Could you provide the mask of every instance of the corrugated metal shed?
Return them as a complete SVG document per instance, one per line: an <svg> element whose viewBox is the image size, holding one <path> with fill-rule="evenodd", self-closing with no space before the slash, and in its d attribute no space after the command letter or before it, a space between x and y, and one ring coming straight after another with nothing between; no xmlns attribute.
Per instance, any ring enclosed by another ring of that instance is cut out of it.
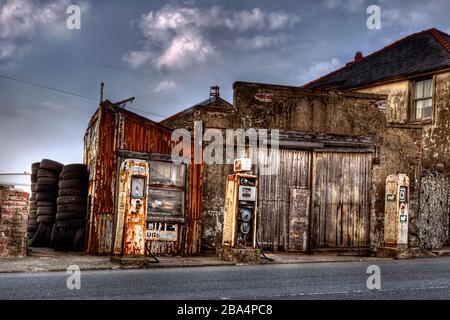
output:
<svg viewBox="0 0 450 320"><path fill-rule="evenodd" d="M87 253L91 254L106 255L111 254L115 227L115 215L117 211L116 194L117 177L119 169L119 153L123 151L151 155L170 155L174 144L171 140L171 131L163 126L120 107L107 100L102 102L90 121L84 137L84 161L90 170L89 193L89 213ZM188 166L188 191L186 197L187 205L185 225L180 242L174 247L162 243L153 251L159 254L171 253L176 254L197 254L200 248L201 216L201 193L202 165L194 165Z"/></svg>

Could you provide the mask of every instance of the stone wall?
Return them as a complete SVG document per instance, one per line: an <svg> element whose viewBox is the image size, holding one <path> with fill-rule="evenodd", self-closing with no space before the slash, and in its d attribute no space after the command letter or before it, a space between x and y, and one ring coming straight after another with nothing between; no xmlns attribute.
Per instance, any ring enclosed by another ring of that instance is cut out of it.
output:
<svg viewBox="0 0 450 320"><path fill-rule="evenodd" d="M419 229L420 247L427 250L438 249L442 248L446 244L449 234L449 205L448 200L449 190L447 177L444 175L435 171L431 171L425 170L422 178L421 185L421 195L419 221Z"/></svg>
<svg viewBox="0 0 450 320"><path fill-rule="evenodd" d="M21 257L26 256L27 252L26 238L27 230L28 213L29 203L29 194L20 190L8 188L0 187L0 257Z"/></svg>

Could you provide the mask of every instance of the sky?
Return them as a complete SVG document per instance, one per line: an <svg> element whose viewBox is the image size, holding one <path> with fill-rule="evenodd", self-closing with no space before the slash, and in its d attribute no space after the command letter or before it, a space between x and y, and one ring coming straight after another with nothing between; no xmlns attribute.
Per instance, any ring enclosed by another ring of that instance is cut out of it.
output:
<svg viewBox="0 0 450 320"><path fill-rule="evenodd" d="M268 1L202 1L198 0L182 1L57 0L53 1L33 0L0 0L0 173L30 171L31 163L47 157L65 163L83 162L83 136L89 120L98 106L100 81L105 83L104 97L115 102L135 95L136 100L126 108L157 121L208 98L210 85L219 85L222 98L232 102L232 84L237 80L298 86L340 67L353 60L356 50L366 55L406 35L433 27L450 34L450 0L398 0L368 1L364 0ZM377 4L381 11L381 29L371 31L367 26L367 6ZM70 5L79 5L81 29L67 29L66 20L71 15L65 12ZM15 176L14 182L23 181ZM0 184L6 178L0 176Z"/></svg>

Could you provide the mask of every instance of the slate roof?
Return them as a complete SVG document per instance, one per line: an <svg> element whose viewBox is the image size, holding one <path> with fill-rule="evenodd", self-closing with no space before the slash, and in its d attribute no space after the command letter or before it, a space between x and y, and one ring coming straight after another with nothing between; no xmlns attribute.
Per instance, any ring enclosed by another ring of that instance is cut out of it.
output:
<svg viewBox="0 0 450 320"><path fill-rule="evenodd" d="M302 86L303 88L314 89L326 89L335 88L341 90L345 90L364 86L382 80L404 76L414 75L413 74L436 70L450 66L450 35L433 28L410 35L391 44L386 47L367 56L358 61L354 61L341 68Z"/></svg>

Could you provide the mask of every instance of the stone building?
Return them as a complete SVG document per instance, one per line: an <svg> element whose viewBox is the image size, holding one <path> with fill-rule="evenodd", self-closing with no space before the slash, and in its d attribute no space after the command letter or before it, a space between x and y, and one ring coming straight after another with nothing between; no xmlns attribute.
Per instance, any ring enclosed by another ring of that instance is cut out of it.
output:
<svg viewBox="0 0 450 320"><path fill-rule="evenodd" d="M359 51L355 56L355 60L345 66L303 86L303 88L349 92L387 94L386 119L388 128L397 128L405 132L416 130L421 131L421 167L418 179L421 188L420 209L412 219L417 219L417 229L410 230L414 239L419 238L421 247L427 249L441 248L448 240L449 235L448 180L450 176L450 36L434 28L410 35L388 46L365 57ZM414 240L414 246L418 243Z"/></svg>
<svg viewBox="0 0 450 320"><path fill-rule="evenodd" d="M223 131L230 128L280 130L280 149L266 156L264 147L248 148L246 155L254 160L253 173L260 177L259 200L259 222L258 241L263 248L275 251L342 251L366 254L383 245L385 181L387 176L398 172L408 174L410 181L409 247L433 249L444 245L448 237L448 200L450 92L450 65L449 36L434 28L405 38L365 58L358 54L355 61L334 72L300 88L267 84L236 82L233 86L234 96L232 105L221 99L217 89L213 90L210 99L162 121L163 126L192 130L194 121L202 121L203 129L214 128ZM221 243L226 175L232 172L232 165L204 165L202 204L202 251L213 250ZM277 175L263 176L257 167L258 160L265 157L277 165Z"/></svg>

